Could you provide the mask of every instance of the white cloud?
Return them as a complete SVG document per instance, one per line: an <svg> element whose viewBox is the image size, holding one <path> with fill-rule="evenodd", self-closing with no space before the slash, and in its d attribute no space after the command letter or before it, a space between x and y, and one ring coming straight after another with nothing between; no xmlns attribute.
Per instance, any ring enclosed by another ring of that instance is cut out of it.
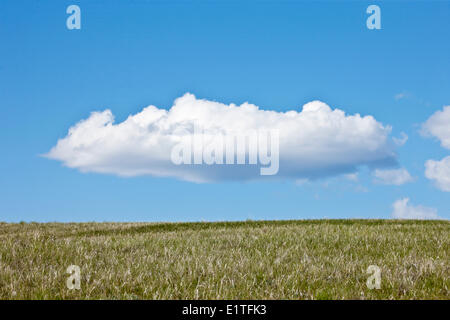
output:
<svg viewBox="0 0 450 320"><path fill-rule="evenodd" d="M403 132L402 131L399 138L393 137L393 139L394 143L398 146L402 146L406 143L408 139L408 135L407 135Z"/></svg>
<svg viewBox="0 0 450 320"><path fill-rule="evenodd" d="M436 185L440 190L450 192L450 156L448 156L441 160L442 161L430 160L426 161L425 166L425 176L429 179L434 181Z"/></svg>
<svg viewBox="0 0 450 320"><path fill-rule="evenodd" d="M359 182L357 181L359 180L358 173L348 173L350 174L345 174L344 177L348 180L355 182Z"/></svg>
<svg viewBox="0 0 450 320"><path fill-rule="evenodd" d="M450 149L450 106L444 106L442 111L438 111L433 114L422 126L422 133L426 135L430 135L435 137L439 139L441 143L442 147L447 148L445 149Z"/></svg>
<svg viewBox="0 0 450 320"><path fill-rule="evenodd" d="M315 101L306 104L301 111L292 110L287 112L266 111L246 102L239 106L198 99L193 94L186 94L176 100L170 110L160 109L151 105L120 123L115 124L112 111L94 112L89 117L70 128L67 136L59 140L46 156L61 161L67 166L85 172L109 173L124 176L146 175L176 177L183 180L201 182L224 180L244 180L260 178L259 168L251 165L174 165L170 159L172 147L192 132L194 123L203 128L204 132L213 135L218 133L233 134L262 129L278 129L280 134L279 147L280 157L278 177L297 179L311 179L355 172L359 166L366 165L374 168L396 163L396 157L389 139L391 128L376 121L372 116L347 115L340 109L332 109L323 102Z"/></svg>
<svg viewBox="0 0 450 320"><path fill-rule="evenodd" d="M411 95L407 92L403 92L396 94L394 97L394 99L397 101L408 97Z"/></svg>
<svg viewBox="0 0 450 320"><path fill-rule="evenodd" d="M376 178L375 181L377 183L392 185L401 185L406 183L411 182L414 180L410 174L407 170L403 168L398 168L400 169L386 169L388 170L377 169L373 172L373 176Z"/></svg>
<svg viewBox="0 0 450 320"><path fill-rule="evenodd" d="M439 139L443 148L450 149L450 106L444 106L442 111L436 111L422 126L422 133L426 135L430 135ZM429 179L434 181L436 185L440 190L450 192L450 155L440 160L427 160L425 164L425 176Z"/></svg>
<svg viewBox="0 0 450 320"><path fill-rule="evenodd" d="M296 180L295 179L295 184L299 186L302 186L310 182L309 181L309 180L305 178L301 178Z"/></svg>
<svg viewBox="0 0 450 320"><path fill-rule="evenodd" d="M414 206L409 204L409 198L403 198L395 201L393 205L392 217L396 219L438 219L437 211L436 209L422 206Z"/></svg>
<svg viewBox="0 0 450 320"><path fill-rule="evenodd" d="M366 186L361 185L357 185L354 189L355 192L362 193L366 193L370 191L365 187Z"/></svg>

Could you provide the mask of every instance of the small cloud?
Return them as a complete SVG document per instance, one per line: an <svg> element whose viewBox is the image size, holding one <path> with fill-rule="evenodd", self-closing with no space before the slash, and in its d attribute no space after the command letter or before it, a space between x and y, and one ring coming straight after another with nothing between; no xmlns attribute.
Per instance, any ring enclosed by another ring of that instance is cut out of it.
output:
<svg viewBox="0 0 450 320"><path fill-rule="evenodd" d="M400 185L411 182L414 180L413 178L407 170L403 168L399 168L401 169L393 169L385 170L377 169L373 172L373 176L376 178L374 182L377 183L389 185Z"/></svg>
<svg viewBox="0 0 450 320"><path fill-rule="evenodd" d="M438 110L422 125L422 129L421 131L422 135L427 136L431 136L435 137L440 140L441 146L447 149L450 149L450 106L444 106L442 111Z"/></svg>
<svg viewBox="0 0 450 320"><path fill-rule="evenodd" d="M430 160L426 161L425 166L425 175L427 179L433 180L435 184L439 189L443 191L450 192L450 156L448 156L441 160L442 161Z"/></svg>
<svg viewBox="0 0 450 320"><path fill-rule="evenodd" d="M392 138L394 142L397 146L402 146L406 143L408 139L408 135L406 133L402 132L401 133L399 138L395 137Z"/></svg>
<svg viewBox="0 0 450 320"><path fill-rule="evenodd" d="M410 198L405 198L395 201L392 206L393 208L392 217L396 219L438 219L437 211L435 208L431 208L422 206L414 206L409 203Z"/></svg>
<svg viewBox="0 0 450 320"><path fill-rule="evenodd" d="M358 175L358 173L352 173L350 174L346 174L345 173L344 178L351 181L356 182L359 180Z"/></svg>
<svg viewBox="0 0 450 320"><path fill-rule="evenodd" d="M365 186L361 185L357 185L354 190L355 192L360 193L367 193L369 191Z"/></svg>
<svg viewBox="0 0 450 320"><path fill-rule="evenodd" d="M296 181L295 179L295 184L299 186L302 186L308 183L310 181L307 179L297 179Z"/></svg>
<svg viewBox="0 0 450 320"><path fill-rule="evenodd" d="M410 97L411 95L410 93L403 91L405 92L397 93L394 97L394 98L396 101Z"/></svg>
<svg viewBox="0 0 450 320"><path fill-rule="evenodd" d="M450 106L444 106L442 111L440 110L436 111L422 126L421 134L425 136L433 136L440 140L441 145L443 148L450 149ZM427 160L425 164L425 177L434 181L437 188L443 191L450 192L450 155L440 160Z"/></svg>
<svg viewBox="0 0 450 320"><path fill-rule="evenodd" d="M417 104L424 105L422 106L430 107L431 103L427 101L419 97L418 97L411 93L406 91L404 91L395 95L394 96L395 101L406 100L407 100L412 103Z"/></svg>

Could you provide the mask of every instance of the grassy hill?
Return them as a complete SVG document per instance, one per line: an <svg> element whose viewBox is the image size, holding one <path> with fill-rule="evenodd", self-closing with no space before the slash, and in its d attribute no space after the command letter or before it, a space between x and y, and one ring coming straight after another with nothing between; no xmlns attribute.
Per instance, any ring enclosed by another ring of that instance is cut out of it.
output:
<svg viewBox="0 0 450 320"><path fill-rule="evenodd" d="M449 299L450 221L348 220L306 220L302 221L258 221L203 223L26 223L14 224L0 223L0 299L7 299L259 299ZM69 274L65 272L69 265L79 265L81 273L81 290L68 290L66 283ZM366 272L369 265L377 265L381 271L381 289L369 289L365 282L370 275Z"/></svg>

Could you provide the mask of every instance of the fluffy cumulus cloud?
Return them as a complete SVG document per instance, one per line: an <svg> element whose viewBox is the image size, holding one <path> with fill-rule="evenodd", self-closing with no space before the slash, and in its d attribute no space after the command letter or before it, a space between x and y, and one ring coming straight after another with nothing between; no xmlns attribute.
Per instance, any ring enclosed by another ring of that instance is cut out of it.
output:
<svg viewBox="0 0 450 320"><path fill-rule="evenodd" d="M438 188L443 191L450 192L450 155L440 161L430 160L426 161L425 166L425 175L428 179L433 180Z"/></svg>
<svg viewBox="0 0 450 320"><path fill-rule="evenodd" d="M395 201L393 205L392 217L396 219L438 219L437 211L436 209L422 206L414 206L409 203L410 198L403 198Z"/></svg>
<svg viewBox="0 0 450 320"><path fill-rule="evenodd" d="M442 111L435 112L422 126L422 131L424 134L434 136L440 140L442 147L450 150L450 106L445 106ZM439 161L435 160L427 160L425 164L425 175L428 179L433 180L435 184L440 190L450 192L450 156L448 156Z"/></svg>
<svg viewBox="0 0 450 320"><path fill-rule="evenodd" d="M396 156L389 138L391 128L380 123L371 116L346 115L344 111L331 108L323 102L315 101L305 104L302 109L283 112L263 110L252 104L245 103L240 106L199 99L190 93L177 99L169 110L149 106L120 123L115 123L113 113L109 110L94 112L86 119L79 122L69 129L67 136L59 140L55 146L45 155L49 158L59 160L66 166L85 172L109 173L124 176L146 175L172 177L188 181L203 182L225 180L248 180L268 177L260 175L260 165L226 165L217 163L212 165L184 164L174 164L171 157L174 146L189 139L197 126L201 128L205 137L215 137L223 135L247 135L249 131L277 130L279 137L279 169L274 177L298 179L311 179L355 172L360 165L378 168L396 163ZM248 152L244 150L245 156L249 157Z"/></svg>
<svg viewBox="0 0 450 320"><path fill-rule="evenodd" d="M405 169L404 168L401 168L397 169L385 169L387 170L380 169L376 169L373 173L374 178L375 176L375 182L377 183L391 185L400 185L414 181L413 180L413 179L409 172Z"/></svg>
<svg viewBox="0 0 450 320"><path fill-rule="evenodd" d="M442 147L447 148L445 149L450 149L450 106L445 106L442 111L437 111L424 123L422 127L422 131L424 134L433 136L439 139L441 143Z"/></svg>

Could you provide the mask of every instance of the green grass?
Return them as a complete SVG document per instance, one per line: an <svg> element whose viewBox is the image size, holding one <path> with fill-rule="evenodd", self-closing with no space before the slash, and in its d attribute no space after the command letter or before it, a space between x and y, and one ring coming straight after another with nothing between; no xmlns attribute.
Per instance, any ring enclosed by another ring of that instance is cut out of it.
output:
<svg viewBox="0 0 450 320"><path fill-rule="evenodd" d="M449 241L450 221L350 220L307 220L303 221L260 221L201 223L50 223L46 224L30 223L12 224L0 223L0 299L392 299L449 299ZM78 265L81 269L81 290L69 290L66 285L68 265ZM381 268L381 289L368 289L365 282L370 275L365 272L370 264Z"/></svg>

